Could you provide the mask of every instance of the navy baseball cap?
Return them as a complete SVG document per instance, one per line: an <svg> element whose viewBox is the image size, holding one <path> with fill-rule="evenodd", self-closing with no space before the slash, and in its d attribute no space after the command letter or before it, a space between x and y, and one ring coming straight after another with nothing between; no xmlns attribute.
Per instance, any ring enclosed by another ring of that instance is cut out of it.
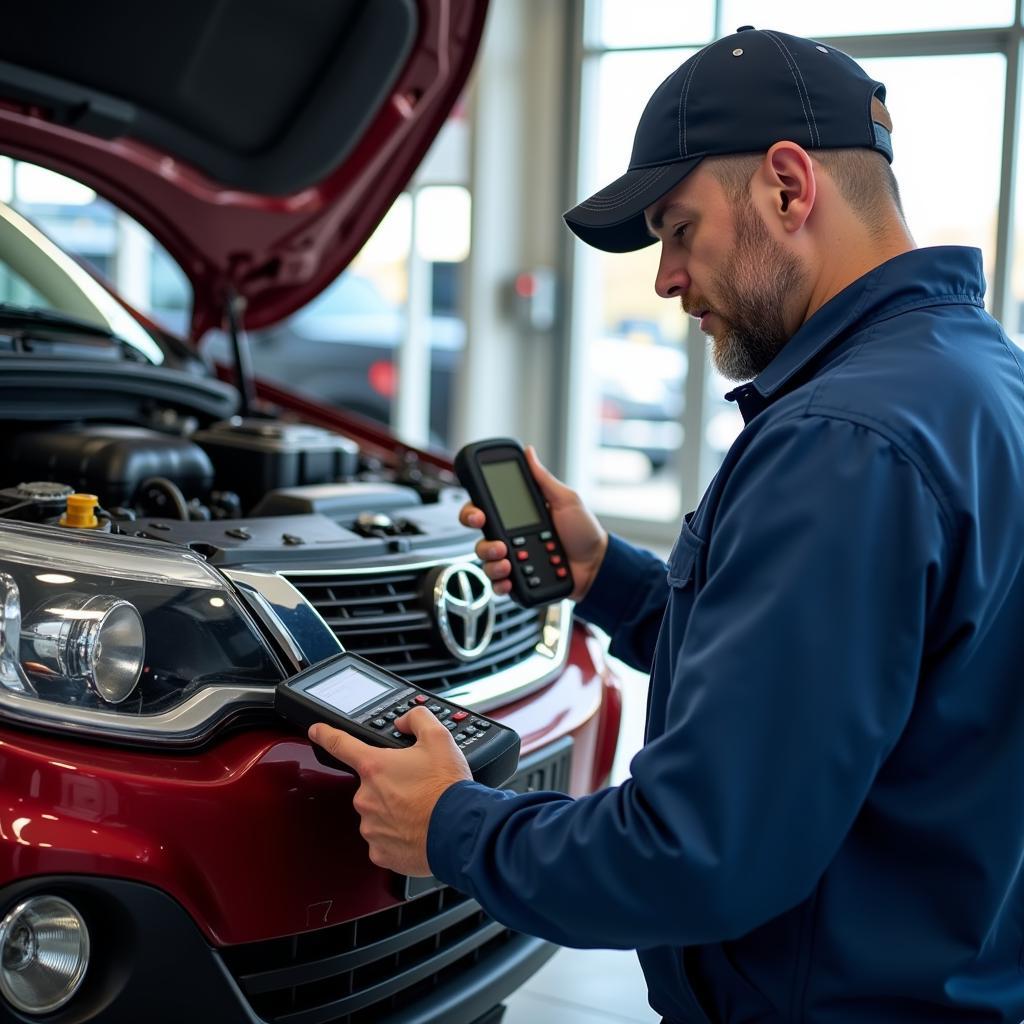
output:
<svg viewBox="0 0 1024 1024"><path fill-rule="evenodd" d="M643 216L643 210L675 188L706 156L764 152L780 140L794 141L808 150L858 147L876 150L892 162L891 121L884 105L885 86L869 77L850 56L823 43L779 32L744 26L732 35L713 42L689 58L658 87L641 115L627 172L564 215L568 227L585 242L607 252L628 252L653 244Z"/></svg>

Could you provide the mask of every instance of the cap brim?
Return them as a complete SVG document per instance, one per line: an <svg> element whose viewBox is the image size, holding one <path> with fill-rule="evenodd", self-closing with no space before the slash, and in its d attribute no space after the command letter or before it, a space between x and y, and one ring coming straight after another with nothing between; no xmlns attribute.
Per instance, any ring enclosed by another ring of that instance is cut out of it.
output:
<svg viewBox="0 0 1024 1024"><path fill-rule="evenodd" d="M696 157L669 164L631 170L563 215L566 224L582 241L601 250L609 252L627 252L644 248L655 241L648 231L643 211L678 185L697 165L703 157Z"/></svg>

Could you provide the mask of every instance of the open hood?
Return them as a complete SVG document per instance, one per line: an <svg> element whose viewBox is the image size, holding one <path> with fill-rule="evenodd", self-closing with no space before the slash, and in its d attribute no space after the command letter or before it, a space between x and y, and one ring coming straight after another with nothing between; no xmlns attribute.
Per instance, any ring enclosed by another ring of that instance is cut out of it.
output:
<svg viewBox="0 0 1024 1024"><path fill-rule="evenodd" d="M228 298L235 293L245 301L244 325L253 329L284 318L314 297L336 277L362 245L414 172L465 84L482 32L487 0L182 0L166 5L100 0L74 5L42 0L20 8L0 32L0 151L61 172L94 188L144 225L181 265L194 287L193 339L221 323Z"/></svg>

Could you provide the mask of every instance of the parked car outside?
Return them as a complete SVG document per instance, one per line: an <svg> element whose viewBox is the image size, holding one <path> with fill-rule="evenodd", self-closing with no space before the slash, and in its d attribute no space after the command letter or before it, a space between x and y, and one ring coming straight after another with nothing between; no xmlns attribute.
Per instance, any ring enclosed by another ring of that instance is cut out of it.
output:
<svg viewBox="0 0 1024 1024"><path fill-rule="evenodd" d="M647 458L653 471L661 470L681 448L683 438L682 417L684 398L683 389L687 364L686 355L679 344L651 338L645 333L638 339L636 331L617 335L607 335L597 340L592 347L601 405L600 447L607 449L622 449L640 452Z"/></svg>
<svg viewBox="0 0 1024 1024"><path fill-rule="evenodd" d="M385 297L373 280L349 269L318 297L283 322L254 333L251 338L254 366L260 375L286 384L301 393L388 424L397 387L397 351L405 328L402 308ZM599 447L639 452L647 458L653 471L662 469L682 445L682 415L686 357L680 345L623 325L623 333L597 338L590 349L599 401ZM427 321L427 342L430 352L429 432L433 445L449 444L453 401L466 338L465 322L452 310L431 315ZM212 339L210 351L225 356L228 350L225 337Z"/></svg>
<svg viewBox="0 0 1024 1024"><path fill-rule="evenodd" d="M253 333L251 340L254 367L259 375L281 382L300 393L369 418L385 425L390 422L392 405L400 383L397 376L397 353L405 328L405 313L399 305L386 299L373 279L350 270L344 272L323 293L286 320ZM431 314L427 321L427 342L430 352L429 395L429 438L435 447L449 446L455 381L466 340L465 322L453 312Z"/></svg>
<svg viewBox="0 0 1024 1024"><path fill-rule="evenodd" d="M266 382L253 389L242 365L213 372L195 349L213 327L267 327L293 314L335 280L412 173L461 89L480 38L485 5L469 0L215 6L186 0L130 20L105 3L65 9L57 32L48 7L25 8L0 39L0 151L80 180L145 226L180 265L194 293L187 340L153 325L8 205L0 206L0 514L0 1019L68 1024L93 1021L492 1024L503 998L548 960L555 947L504 928L461 892L383 872L369 861L351 802L356 777L318 762L306 738L273 714L273 689L280 680L345 648L519 731L524 753L512 787L590 793L608 780L621 711L616 683L568 602L527 610L493 594L472 553L476 535L456 522L462 493L445 456L405 446L384 429ZM468 589L493 635L477 654L457 625L442 632L438 619Z"/></svg>

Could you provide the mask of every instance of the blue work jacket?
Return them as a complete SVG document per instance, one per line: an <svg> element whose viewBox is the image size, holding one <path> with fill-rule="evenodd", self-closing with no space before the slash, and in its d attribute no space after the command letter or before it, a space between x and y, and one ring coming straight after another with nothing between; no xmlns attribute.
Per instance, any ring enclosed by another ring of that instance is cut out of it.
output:
<svg viewBox="0 0 1024 1024"><path fill-rule="evenodd" d="M612 653L651 673L646 742L623 785L573 800L555 793L511 794L463 781L446 790L431 817L427 857L437 877L469 893L506 925L570 946L638 948L653 1007L672 1022L810 1022L814 1024L1020 1022L1024 1016L1024 383L1021 354L984 310L981 258L976 250L944 246L901 254L854 282L813 314L757 379L733 392L746 424L697 509L686 518L668 564L615 538L579 614L610 632Z"/></svg>

